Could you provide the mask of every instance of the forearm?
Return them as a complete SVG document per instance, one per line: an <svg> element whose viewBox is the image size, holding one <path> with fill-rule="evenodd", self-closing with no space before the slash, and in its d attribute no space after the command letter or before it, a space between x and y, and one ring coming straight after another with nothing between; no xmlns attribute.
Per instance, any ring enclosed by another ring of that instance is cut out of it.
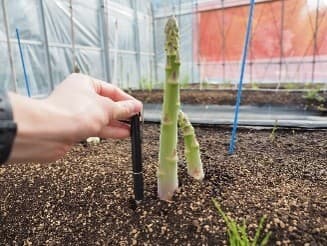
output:
<svg viewBox="0 0 327 246"><path fill-rule="evenodd" d="M62 138L69 142L70 135L64 136L65 132L64 127L62 122L69 122L68 117L58 111L44 100L37 100L21 96L13 93L9 93L10 101L11 101L14 119L17 125L17 133L10 158L10 161L19 161L33 159L34 156L41 156L37 160L42 161L43 157L53 154L57 156L59 152L65 151L66 147L63 143ZM51 151L55 153L44 153L47 155L41 155L42 150L47 152Z"/></svg>

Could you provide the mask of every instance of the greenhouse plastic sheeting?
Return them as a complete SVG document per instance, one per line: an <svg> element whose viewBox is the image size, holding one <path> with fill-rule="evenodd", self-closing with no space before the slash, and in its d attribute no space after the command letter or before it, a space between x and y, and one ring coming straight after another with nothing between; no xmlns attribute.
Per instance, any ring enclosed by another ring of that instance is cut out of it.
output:
<svg viewBox="0 0 327 246"><path fill-rule="evenodd" d="M32 93L33 96L48 95L51 90L51 82L55 86L73 71L73 62L75 53L75 61L80 68L81 72L94 76L100 79L113 78L112 82L126 88L138 88L141 78L149 80L150 76L154 77L154 60L151 9L150 1L141 0L135 1L120 1L92 0L88 1L78 0L72 0L73 24L71 22L70 0L43 0L45 24L49 45L49 57L52 80L50 78L50 72L47 65L46 45L42 19L42 6L39 0L21 0L13 1L5 0L14 64L17 77L17 87L19 93L26 94L25 82L18 47L15 29L19 27L23 53ZM1 86L13 90L13 83L10 69L4 18L1 10L0 19L0 44L4 54L0 58L4 67L1 72ZM105 40L103 31L105 26L104 19L108 24L108 40ZM102 14L102 3L106 3L106 18ZM109 59L108 70L105 61L106 54ZM109 49L105 51L105 42ZM73 46L72 32L74 36L74 44ZM139 48L137 45L139 39Z"/></svg>
<svg viewBox="0 0 327 246"><path fill-rule="evenodd" d="M42 94L48 91L46 68L42 68L45 63L45 58L43 50L41 28L39 24L39 16L37 12L37 1L28 1L18 0L16 1L7 1L7 11L9 31L11 42L13 56L15 57L14 61L14 65L16 69L16 73L17 79L16 83L18 92L26 95L26 91L22 66L19 53L18 45L16 39L16 28L18 28L22 39L22 47L24 51L26 66L27 70L30 71L37 70L37 73L29 73L29 77L32 94ZM6 88L13 89L13 82L11 76L8 53L6 43L6 48L2 50L7 60L4 64L8 64L6 67L6 75L1 75L1 80L5 81L4 85ZM5 33L3 17L1 15L1 32ZM7 40L5 35L1 35L1 43L4 44ZM32 40L34 41L27 44L26 40ZM2 70L0 74L4 74Z"/></svg>
<svg viewBox="0 0 327 246"><path fill-rule="evenodd" d="M165 78L164 27L169 16L175 15L180 26L181 68L180 79L182 84L203 82L224 83L237 83L239 78L239 68L244 39L244 32L248 16L249 0L173 0L169 1L151 0L92 0L88 1L78 0L2 0L7 8L8 23L18 92L26 94L23 72L19 54L15 29L19 28L27 71L33 95L47 95L51 89L73 71L73 60L77 63L82 72L116 84L126 89L133 88L161 87ZM303 0L272 1L264 0L256 0L253 29L245 75L245 82L326 82L327 52L327 1ZM1 86L14 90L14 84L9 63L4 17L1 10L0 17L0 42L3 53L0 59L4 65L0 74ZM44 24L49 42L49 69L44 28ZM71 23L71 13L70 2L72 3L73 23ZM102 3L107 15L103 16ZM45 23L43 23L42 9L44 13ZM107 31L108 40L104 37ZM108 23L107 29L103 28ZM72 37L74 33L74 43Z"/></svg>

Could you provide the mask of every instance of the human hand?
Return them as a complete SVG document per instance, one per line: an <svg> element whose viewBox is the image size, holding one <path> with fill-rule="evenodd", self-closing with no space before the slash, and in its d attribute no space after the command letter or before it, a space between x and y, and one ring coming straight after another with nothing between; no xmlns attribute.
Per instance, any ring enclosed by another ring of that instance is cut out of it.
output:
<svg viewBox="0 0 327 246"><path fill-rule="evenodd" d="M10 94L14 115L14 119L18 125L18 130L11 157L11 161L47 161L59 159L62 156L70 149L72 145L91 136L97 136L103 138L124 138L130 135L129 126L119 121L127 119L141 111L142 107L142 103L138 101L115 86L82 74L72 74L59 85L48 98L41 100L36 100L23 97L14 94Z"/></svg>

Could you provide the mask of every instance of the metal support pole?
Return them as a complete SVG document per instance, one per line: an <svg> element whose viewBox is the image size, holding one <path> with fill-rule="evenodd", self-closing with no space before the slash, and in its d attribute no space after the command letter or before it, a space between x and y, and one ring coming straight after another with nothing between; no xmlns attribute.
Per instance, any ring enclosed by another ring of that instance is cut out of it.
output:
<svg viewBox="0 0 327 246"><path fill-rule="evenodd" d="M284 59L284 48L283 44L284 34L284 26L285 8L285 4L284 0L281 0L281 20L280 37L280 52L279 69L279 82L277 86L276 90L278 90L282 81L282 67Z"/></svg>
<svg viewBox="0 0 327 246"><path fill-rule="evenodd" d="M195 0L195 8L196 32L196 47L197 71L198 75L197 77L199 80L201 88L203 84L203 79L201 78L200 71L200 43L199 26L199 19L198 12L199 14L198 7L198 0Z"/></svg>
<svg viewBox="0 0 327 246"><path fill-rule="evenodd" d="M192 5L191 20L192 18L191 24L192 22L191 29L191 60L191 79L190 83L193 83L194 81L194 50L194 32L195 34L194 25L194 9L193 2L192 0ZM180 28L180 36L182 36L182 31L183 31L181 27Z"/></svg>
<svg viewBox="0 0 327 246"><path fill-rule="evenodd" d="M137 0L131 0L131 5L134 9L134 21L135 19L134 26L135 31L134 38L136 54L137 69L138 83L140 83L141 79L141 68L142 68L141 64L140 45L140 41L139 26L138 17L137 4Z"/></svg>
<svg viewBox="0 0 327 246"><path fill-rule="evenodd" d="M10 40L9 27L8 21L7 10L5 0L2 0L2 6L4 22L5 29L7 42L8 54L10 66L11 72L11 77L14 91L17 92L17 83L16 85L17 79L16 72L13 59L12 49Z"/></svg>
<svg viewBox="0 0 327 246"><path fill-rule="evenodd" d="M43 0L40 0L40 7L41 19L43 31L45 48L46 59L48 70L49 79L50 83L50 90L52 91L54 88L54 82L53 77L51 64L50 57L49 46L47 30L46 25L45 18L45 14Z"/></svg>
<svg viewBox="0 0 327 246"><path fill-rule="evenodd" d="M249 60L250 72L250 82L253 90L254 88L255 90L256 85L254 80L253 79L253 57L252 59L253 55L252 44L252 40L250 40L250 60L249 58L250 62Z"/></svg>
<svg viewBox="0 0 327 246"><path fill-rule="evenodd" d="M181 7L182 3L181 0L179 0L178 3L179 7L178 5L178 25L180 29L181 27Z"/></svg>
<svg viewBox="0 0 327 246"><path fill-rule="evenodd" d="M225 51L226 47L225 32L225 13L224 0L221 0L222 12L222 48L223 68L223 81L225 84L226 76L226 64Z"/></svg>
<svg viewBox="0 0 327 246"><path fill-rule="evenodd" d="M151 10L152 26L153 44L154 54L154 58L153 56L154 62L154 71L155 81L157 84L158 80L158 68L157 51L157 45L156 32L155 23L155 19L154 6L152 1L151 3Z"/></svg>
<svg viewBox="0 0 327 246"><path fill-rule="evenodd" d="M76 63L75 40L74 24L73 15L73 9L72 0L69 0L70 17L71 33L72 49L72 71L76 70L75 69L75 65L77 65Z"/></svg>
<svg viewBox="0 0 327 246"><path fill-rule="evenodd" d="M253 36L253 29L255 28L251 28L250 34L249 47L249 59L250 75L250 81L252 89L255 89L256 85L254 80L253 79L253 38L252 40ZM257 24L260 25L260 23Z"/></svg>
<svg viewBox="0 0 327 246"><path fill-rule="evenodd" d="M249 43L250 42L249 46L250 50L249 64L250 70L250 81L252 89L255 89L257 85L256 84L256 83L253 78L253 47L252 36L253 32L252 31L254 29L251 29L251 33L250 35L251 35L250 39Z"/></svg>
<svg viewBox="0 0 327 246"><path fill-rule="evenodd" d="M100 24L102 28L102 42L103 56L105 68L105 79L110 83L112 83L111 78L110 59L109 45L108 36L108 26L109 28L108 21L108 10L107 12L108 7L107 0L100 0L100 11L101 19Z"/></svg>
<svg viewBox="0 0 327 246"><path fill-rule="evenodd" d="M319 14L320 0L317 0L316 14L315 19L315 24L314 37L313 44L314 42L313 53L312 70L311 83L313 83L315 79L315 75L316 61L316 56L318 48L317 40L318 32L319 18Z"/></svg>

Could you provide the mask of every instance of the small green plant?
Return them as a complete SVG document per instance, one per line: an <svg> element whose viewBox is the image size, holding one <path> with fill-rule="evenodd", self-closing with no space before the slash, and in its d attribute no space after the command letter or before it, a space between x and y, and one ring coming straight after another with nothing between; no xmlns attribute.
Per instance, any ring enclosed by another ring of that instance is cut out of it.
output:
<svg viewBox="0 0 327 246"><path fill-rule="evenodd" d="M323 83L317 83L307 82L309 83L305 83L303 87L304 89L311 90L319 90L323 89L324 85Z"/></svg>
<svg viewBox="0 0 327 246"><path fill-rule="evenodd" d="M203 81L200 82L200 90L204 89L208 89L209 87L209 82L207 78L204 78Z"/></svg>
<svg viewBox="0 0 327 246"><path fill-rule="evenodd" d="M220 215L221 215L225 222L227 226L227 232L230 246L256 246L258 245L262 246L267 245L271 232L268 232L263 238L260 243L259 240L262 236L261 233L266 216L264 216L260 219L258 227L255 233L255 235L253 239L250 237L246 231L246 226L245 221L243 221L243 225L239 225L231 218L223 212L221 208L219 203L214 199L212 199L212 200Z"/></svg>
<svg viewBox="0 0 327 246"><path fill-rule="evenodd" d="M186 89L189 87L190 79L189 80L189 75L185 75L181 81L180 84L181 88Z"/></svg>
<svg viewBox="0 0 327 246"><path fill-rule="evenodd" d="M232 82L233 81L223 81L221 84L221 88L225 89L229 89L233 87Z"/></svg>
<svg viewBox="0 0 327 246"><path fill-rule="evenodd" d="M271 133L269 137L272 142L276 139L276 132L278 128L278 120L275 120L274 126Z"/></svg>
<svg viewBox="0 0 327 246"><path fill-rule="evenodd" d="M151 92L153 88L152 83L152 81L147 79L143 77L142 77L139 83L142 90L146 90L150 92Z"/></svg>
<svg viewBox="0 0 327 246"><path fill-rule="evenodd" d="M161 81L158 81L154 83L154 89L156 89L163 90L164 88L165 83Z"/></svg>
<svg viewBox="0 0 327 246"><path fill-rule="evenodd" d="M325 98L320 95L319 96L320 89L311 89L307 91L305 95L303 95L303 98L310 101L314 101L322 103L325 102Z"/></svg>
<svg viewBox="0 0 327 246"><path fill-rule="evenodd" d="M259 89L259 87L258 83L254 82L251 83L251 88L255 90Z"/></svg>
<svg viewBox="0 0 327 246"><path fill-rule="evenodd" d="M285 89L292 90L299 88L297 87L299 86L295 83L287 83L284 85Z"/></svg>

